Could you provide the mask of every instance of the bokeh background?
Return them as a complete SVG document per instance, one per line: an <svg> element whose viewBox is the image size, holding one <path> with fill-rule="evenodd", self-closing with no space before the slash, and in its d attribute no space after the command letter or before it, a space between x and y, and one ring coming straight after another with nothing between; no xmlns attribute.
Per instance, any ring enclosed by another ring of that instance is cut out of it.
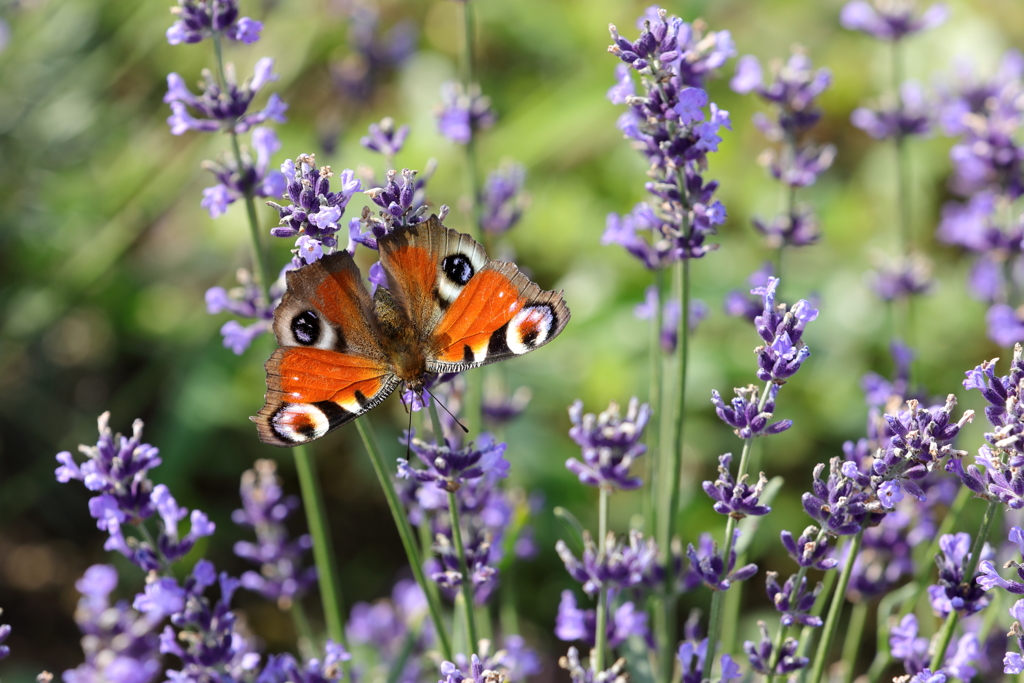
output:
<svg viewBox="0 0 1024 683"><path fill-rule="evenodd" d="M261 407L269 337L238 357L220 345L224 316L208 316L202 296L211 285L230 286L251 253L242 206L213 221L199 205L202 188L213 183L198 165L227 146L222 136L169 134L162 98L170 70L194 82L212 61L211 44L170 47L162 36L172 20L162 0L25 0L0 4L4 28L0 58L0 603L14 653L0 668L9 681L28 681L43 668L58 673L80 662L73 581L93 562L114 562L87 512L84 488L54 482L54 453L95 441L96 415L110 409L114 430L127 432L136 416L146 421L146 440L160 447L164 462L153 478L169 485L181 504L207 511L219 529L198 551L235 575L247 568L230 550L246 533L231 523L240 474L258 458L276 458L288 490L299 492L290 455L259 443L248 417ZM630 37L646 3L615 0L473 0L478 8L478 77L500 115L479 143L481 167L487 171L508 157L526 165L531 206L500 247L546 288L564 288L573 321L556 343L494 371L511 387L532 386L534 398L526 414L507 429L512 484L543 498L533 523L541 554L515 570L524 635L547 659L546 677L559 675L553 659L565 648L551 634L560 591L572 584L552 548L563 530L551 510L564 505L586 523L596 519L596 491L582 488L563 465L574 454L566 408L576 397L592 412L647 392L647 327L632 314L651 276L620 248L599 245L608 211L626 212L643 197L644 164L614 126L619 110L604 98L617 60L606 52L609 21ZM896 250L893 150L850 126L849 112L864 100L890 90L888 51L873 39L839 28L837 0L723 0L670 3L669 11L732 32L740 54L785 58L795 42L834 74L816 137L837 146L836 165L800 196L817 209L825 236L819 245L786 253L784 298L819 297L821 315L805 336L814 356L783 393L776 415L796 420L796 427L770 442L761 459L767 474L784 476L786 485L753 548L762 569L786 568L777 533L808 524L798 505L814 465L840 452L842 442L863 435L866 411L859 380L866 371L891 372L889 310L871 294L868 271ZM287 124L276 127L285 146L273 163L306 151L338 170L381 162L357 143L369 124L389 115L413 128L397 166L418 169L438 160L428 198L453 207L449 227L465 229L463 152L436 133L440 83L456 76L459 16L452 0L241 0L243 13L265 21L263 40L252 46L230 44L226 56L244 75L262 55L274 57L281 79L271 86L290 106ZM760 103L727 90L733 60L709 87L711 98L732 113L733 127L710 164L730 216L717 239L722 248L694 265L694 294L711 308L694 341L685 477L691 495L716 471L716 457L739 443L714 416L708 396L753 381L755 333L749 323L724 316L722 298L770 256L749 222L780 210L780 190L755 160L767 144L750 122ZM976 407L960 386L963 371L1001 351L985 338L984 307L965 293L966 259L932 238L949 173L948 138L911 141L914 231L935 265L937 283L916 309L917 380L936 396L956 391L965 407ZM397 535L354 429L345 428L315 444L347 603L386 596L405 563ZM1024 5L1014 0L950 1L952 20L906 44L907 75L929 84L949 81L961 62L990 74L1006 48L1024 45ZM414 39L415 51L399 64L373 73L366 93L356 98L342 84L361 68L355 38L370 16L382 41L393 28ZM289 617L250 593L235 600L251 626L274 650L288 647L293 637ZM702 494L688 496L683 539L723 527ZM404 413L393 399L369 417L396 458ZM614 497L611 524L625 531L640 511L639 493ZM767 610L760 576L747 589L751 613ZM121 591L137 590L143 576L126 564ZM977 448L981 426L973 426L961 447ZM686 597L685 606L706 606L706 592ZM283 264L290 244L280 239L274 257ZM260 218L269 230L276 214L264 208ZM347 212L354 216L367 201L360 195Z"/></svg>

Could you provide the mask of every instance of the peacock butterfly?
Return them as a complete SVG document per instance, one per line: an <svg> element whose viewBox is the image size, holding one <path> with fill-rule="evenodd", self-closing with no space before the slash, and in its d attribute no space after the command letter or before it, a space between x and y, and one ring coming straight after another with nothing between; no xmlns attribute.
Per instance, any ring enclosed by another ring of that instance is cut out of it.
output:
<svg viewBox="0 0 1024 683"><path fill-rule="evenodd" d="M551 341L563 330L571 315L560 292L544 291L512 263L489 260L480 244L467 235L446 228L435 215L423 223L399 228L379 238L380 261L389 285L377 288L372 298L350 253L341 250L287 274L287 291L275 311L273 327L280 347L268 360L265 405L253 419L263 442L283 447L307 443L352 420L383 402L401 384L415 392L422 391L426 381L435 374L457 372L527 353Z"/></svg>

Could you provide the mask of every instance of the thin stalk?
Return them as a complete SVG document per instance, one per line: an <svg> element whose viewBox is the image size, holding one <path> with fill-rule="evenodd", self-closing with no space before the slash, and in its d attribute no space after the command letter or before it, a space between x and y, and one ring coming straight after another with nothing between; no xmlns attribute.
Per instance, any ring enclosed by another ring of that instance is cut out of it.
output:
<svg viewBox="0 0 1024 683"><path fill-rule="evenodd" d="M671 445L663 451L666 457L661 461L665 468L658 473L665 476L668 492L657 513L661 521L662 536L657 540L664 555L665 569L665 579L662 614L656 624L659 630L659 643L664 648L659 657L661 680L666 683L671 678L674 661L672 653L676 639L677 603L673 590L675 578L671 548L674 536L679 507L685 411L689 345L690 283L690 260L685 258L680 261L675 281L675 296L681 303L681 313L678 331L679 348L677 381L674 411L674 420Z"/></svg>
<svg viewBox="0 0 1024 683"><path fill-rule="evenodd" d="M474 602L472 580L469 571L465 549L463 542L458 509L459 505L454 491L448 491L448 501L453 545L459 560L460 571L462 575L460 587L462 597L461 608L470 653L476 652L479 642L473 606Z"/></svg>
<svg viewBox="0 0 1024 683"><path fill-rule="evenodd" d="M818 683L821 679L825 665L839 622L839 617L846 599L846 592L856 557L859 552L864 531L860 529L847 546L847 556L834 593L827 617L821 632L821 639L818 645L808 679L809 683Z"/></svg>
<svg viewBox="0 0 1024 683"><path fill-rule="evenodd" d="M714 661L722 626L723 606L725 598L725 591L717 590L712 595L709 620L707 653L705 659L706 674L710 676L713 670ZM735 531L738 520L730 515L727 520L722 558L727 567L734 545ZM747 473L754 437L745 439L735 481L742 481ZM758 412L762 412L770 394L772 382L770 381L765 384L760 397L758 407Z"/></svg>
<svg viewBox="0 0 1024 683"><path fill-rule="evenodd" d="M975 539L970 553L964 561L965 578L968 582L972 581L977 572L977 567L980 563L981 555L985 542L988 537L998 509L998 502L990 502L986 510L978 533ZM957 611L951 610L942 628L938 642L930 664L931 670L936 671L941 667L945 659L945 655L960 615Z"/></svg>
<svg viewBox="0 0 1024 683"><path fill-rule="evenodd" d="M269 305L271 301L269 294L269 288L275 279L268 262L262 244L255 204L253 188L247 186L243 188L253 253L253 270L265 302ZM220 33L215 31L213 35L213 43L217 66L217 76L223 90L227 81L223 57ZM244 167L237 134L232 126L227 132L231 141L232 149L239 175L243 173Z"/></svg>
<svg viewBox="0 0 1024 683"><path fill-rule="evenodd" d="M861 639L867 618L868 606L867 602L863 600L854 604L852 610L848 624L842 652L842 658L846 668L843 677L844 683L851 683L853 679L854 666L861 643Z"/></svg>
<svg viewBox="0 0 1024 683"><path fill-rule="evenodd" d="M603 585L600 589L596 611L595 647L596 653L596 671L605 671L606 652L608 648L607 637L608 591ZM599 525L598 529L599 561L603 560L606 544L606 536L608 532L608 514L610 491L603 485L599 491Z"/></svg>
<svg viewBox="0 0 1024 683"><path fill-rule="evenodd" d="M292 448L297 473L299 478L302 500L313 545L314 562L316 566L322 604L328 635L333 641L344 644L344 628L342 594L338 577L336 558L330 534L322 492L320 488L315 459L307 446L302 445Z"/></svg>
<svg viewBox="0 0 1024 683"><path fill-rule="evenodd" d="M661 382L663 353L661 347L661 328L663 323L662 306L663 273L660 269L654 272L654 286L657 292L657 304L652 314L649 330L649 381L648 402L655 420L650 426L647 432L647 489L643 499L645 528L649 536L657 532L657 509L655 503L655 496L658 484L659 432L658 422L660 415Z"/></svg>
<svg viewBox="0 0 1024 683"><path fill-rule="evenodd" d="M290 611L297 636L299 651L306 660L314 656L314 651L315 639L303 606L299 600L293 600L291 604Z"/></svg>
<svg viewBox="0 0 1024 683"><path fill-rule="evenodd" d="M820 617L824 610L824 606L835 584L837 575L837 571L826 571L822 581L823 589L811 612L812 616ZM805 658L817 640L819 629L808 626L804 626L800 634L797 656ZM799 672L799 683L806 683L808 671L806 667Z"/></svg>
<svg viewBox="0 0 1024 683"><path fill-rule="evenodd" d="M355 423L369 456L393 517L414 576L427 598L428 608L438 640L439 648L445 660L453 662L453 653L436 591L432 589L425 576L413 533L404 509L391 481L389 471L384 462L382 454L374 433L364 419L357 419Z"/></svg>

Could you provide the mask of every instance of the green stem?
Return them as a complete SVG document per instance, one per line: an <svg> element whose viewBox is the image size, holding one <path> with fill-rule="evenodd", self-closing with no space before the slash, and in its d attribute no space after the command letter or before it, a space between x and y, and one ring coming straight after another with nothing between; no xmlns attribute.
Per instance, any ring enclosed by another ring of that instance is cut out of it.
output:
<svg viewBox="0 0 1024 683"><path fill-rule="evenodd" d="M771 679L775 676L774 672L778 663L788 630L788 627L780 625L774 644L768 670L772 672ZM806 576L809 567L802 565L799 570L795 579L794 584L798 590ZM815 616L819 615L825 598L823 597L815 602L814 607L818 612ZM815 543L820 543L824 541L826 536L826 531L820 529Z"/></svg>
<svg viewBox="0 0 1024 683"><path fill-rule="evenodd" d="M243 188L253 253L253 265L254 275L264 300L269 305L271 301L269 294L269 288L276 278L272 272L263 249L258 218L256 212L254 192L252 187L247 186ZM222 89L226 86L227 81L223 57L220 33L215 31L213 35L213 43L217 66L217 76ZM239 174L243 174L244 166L237 134L233 126L227 130L229 136L236 165Z"/></svg>
<svg viewBox="0 0 1024 683"><path fill-rule="evenodd" d="M596 653L596 671L605 671L606 652L608 648L607 637L608 591L603 585L600 589L596 611L595 647ZM603 485L599 491L599 521L598 534L599 560L605 556L606 538L608 531L608 514L610 491Z"/></svg>
<svg viewBox="0 0 1024 683"><path fill-rule="evenodd" d="M290 611L296 631L299 649L300 653L304 658L308 659L314 656L315 648L315 639L310 625L301 602L297 600L293 600L291 604Z"/></svg>
<svg viewBox="0 0 1024 683"><path fill-rule="evenodd" d="M690 259L684 258L679 263L677 276L674 283L676 297L681 303L681 313L678 330L679 350L679 363L676 386L677 391L671 445L663 451L665 457L662 461L664 469L658 473L665 476L668 492L657 513L661 521L662 536L658 539L665 565L665 581L662 608L663 613L657 622L662 650L659 656L661 680L666 683L670 680L674 663L673 653L676 636L677 605L674 590L675 575L671 550L676 526L679 507L685 411L689 345L690 281Z"/></svg>
<svg viewBox="0 0 1024 683"><path fill-rule="evenodd" d="M709 620L707 653L705 659L706 674L710 677L713 670L715 657L722 626L723 607L725 598L725 591L717 590L712 595ZM727 566L733 551L737 518L730 515L727 519L724 542L724 549L721 556ZM753 437L744 439L743 447L735 481L743 481L747 473L753 441ZM762 391L758 405L758 412L762 412L769 398L772 381L767 381Z"/></svg>
<svg viewBox="0 0 1024 683"><path fill-rule="evenodd" d="M324 616L329 637L336 642L344 644L344 628L342 594L338 578L336 557L331 539L323 496L319 484L315 459L307 446L301 445L293 448L294 462L299 479L302 499L309 529L313 542L313 552L317 573Z"/></svg>
<svg viewBox="0 0 1024 683"><path fill-rule="evenodd" d="M846 599L846 592L856 557L859 551L864 531L860 529L847 546L847 556L834 593L827 617L821 632L821 639L818 645L808 679L809 683L818 683L821 679L832 643L839 623L839 617Z"/></svg>
<svg viewBox="0 0 1024 683"><path fill-rule="evenodd" d="M647 456L647 490L643 499L645 527L649 536L657 532L657 509L655 503L658 478L659 440L659 430L661 383L663 353L661 347L661 328L663 323L662 306L663 272L657 269L654 273L654 286L657 292L657 304L652 314L649 330L649 381L648 402L655 420L648 428L646 436L648 449Z"/></svg>
<svg viewBox="0 0 1024 683"><path fill-rule="evenodd" d="M904 135L898 134L894 137L897 160L896 195L901 245L901 250L904 257L909 256L913 250L913 244L909 198L907 194L909 187L909 169ZM903 80L903 67L899 41L893 41L891 49L894 95L898 103L900 96L900 86Z"/></svg>
<svg viewBox="0 0 1024 683"><path fill-rule="evenodd" d="M980 563L982 552L998 510L998 502L990 502L986 510L978 533L975 539L970 553L965 560L963 565L965 569L965 581L972 582L977 573L977 567ZM952 638L959 616L957 611L951 610L943 626L930 666L933 671L939 670L945 659L945 655Z"/></svg>
<svg viewBox="0 0 1024 683"><path fill-rule="evenodd" d="M479 645L477 630L473 607L474 602L472 578L470 574L460 526L459 505L454 491L448 490L448 501L453 545L458 558L462 578L460 586L462 597L461 605L463 614L463 619L469 645L468 649L470 653L476 652Z"/></svg>
<svg viewBox="0 0 1024 683"><path fill-rule="evenodd" d="M439 648L445 660L453 662L453 653L436 591L432 590L424 574L422 564L411 527L404 509L391 481L390 472L386 466L374 433L364 418L355 420L358 431L369 456L393 517L414 576L427 598L428 608L438 640Z"/></svg>
<svg viewBox="0 0 1024 683"><path fill-rule="evenodd" d="M866 621L868 609L867 603L863 600L854 604L852 610L843 646L842 656L845 667L844 678L844 683L851 683L853 679L854 665L856 661L858 651L861 646L861 639Z"/></svg>

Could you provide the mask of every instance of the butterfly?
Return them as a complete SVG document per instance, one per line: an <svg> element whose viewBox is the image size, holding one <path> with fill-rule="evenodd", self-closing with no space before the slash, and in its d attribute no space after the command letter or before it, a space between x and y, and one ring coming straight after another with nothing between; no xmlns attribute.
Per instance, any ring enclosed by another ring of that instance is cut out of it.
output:
<svg viewBox="0 0 1024 683"><path fill-rule="evenodd" d="M422 392L427 381L437 374L457 372L524 354L552 341L566 325L571 315L560 292L542 290L510 262L489 260L480 244L467 235L447 228L433 215L427 221L397 229L377 239L381 262L388 284L371 295L351 254L342 250L286 274L287 290L275 311L273 327L279 347L266 363L267 389L264 406L254 418L261 441L280 447L312 442L380 404L400 385L414 392Z"/></svg>

